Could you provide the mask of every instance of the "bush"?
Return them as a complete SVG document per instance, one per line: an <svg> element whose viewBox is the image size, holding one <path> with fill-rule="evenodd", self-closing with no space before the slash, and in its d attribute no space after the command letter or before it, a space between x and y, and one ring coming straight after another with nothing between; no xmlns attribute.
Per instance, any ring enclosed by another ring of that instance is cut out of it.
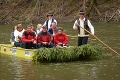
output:
<svg viewBox="0 0 120 80"><path fill-rule="evenodd" d="M43 61L54 62L52 61L59 62L74 61L79 60L89 60L98 59L102 57L103 53L103 49L99 46L93 46L89 44L85 45L84 45L77 47L62 48L41 48L35 51L33 57L33 61L36 62Z"/></svg>

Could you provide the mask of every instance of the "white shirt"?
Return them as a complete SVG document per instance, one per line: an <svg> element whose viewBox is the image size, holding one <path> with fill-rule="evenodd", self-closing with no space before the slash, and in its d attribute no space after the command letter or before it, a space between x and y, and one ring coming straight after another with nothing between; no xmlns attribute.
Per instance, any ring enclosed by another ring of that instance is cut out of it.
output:
<svg viewBox="0 0 120 80"><path fill-rule="evenodd" d="M48 29L51 27L52 19L52 18L48 20ZM43 25L43 26L47 26L46 25L47 19ZM57 25L57 22L54 18L54 23L55 21Z"/></svg>
<svg viewBox="0 0 120 80"><path fill-rule="evenodd" d="M18 36L21 37L22 37L22 35L25 30L24 29L20 32L17 30L14 31L15 41L18 42Z"/></svg>
<svg viewBox="0 0 120 80"><path fill-rule="evenodd" d="M87 20L88 26L89 27L92 34L94 35L94 28L90 22L91 21ZM82 37L86 36L90 36L89 35L85 35L85 31L81 28L80 29L80 33L77 35ZM84 25L85 17L82 21L79 17L80 22L80 26L84 28ZM77 26L75 24L79 22L76 20L73 26L73 29L77 29Z"/></svg>
<svg viewBox="0 0 120 80"><path fill-rule="evenodd" d="M37 35L42 31L42 27L41 29L37 29Z"/></svg>

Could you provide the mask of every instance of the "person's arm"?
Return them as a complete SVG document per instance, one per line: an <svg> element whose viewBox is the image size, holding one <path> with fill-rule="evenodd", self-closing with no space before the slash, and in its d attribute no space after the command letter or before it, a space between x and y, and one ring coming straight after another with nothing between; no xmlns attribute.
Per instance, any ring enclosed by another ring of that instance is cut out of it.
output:
<svg viewBox="0 0 120 80"><path fill-rule="evenodd" d="M46 26L46 20L43 25L44 26Z"/></svg>
<svg viewBox="0 0 120 80"><path fill-rule="evenodd" d="M40 36L38 34L37 39L37 43L40 43Z"/></svg>
<svg viewBox="0 0 120 80"><path fill-rule="evenodd" d="M73 29L77 29L76 23L77 24L78 24L77 21L77 20L74 22Z"/></svg>
<svg viewBox="0 0 120 80"><path fill-rule="evenodd" d="M17 29L16 31L15 29L14 34L15 38L18 37Z"/></svg>
<svg viewBox="0 0 120 80"><path fill-rule="evenodd" d="M50 42L53 41L53 35L50 35Z"/></svg>
<svg viewBox="0 0 120 80"><path fill-rule="evenodd" d="M34 44L37 43L37 39L35 34L33 39L35 40L33 42Z"/></svg>
<svg viewBox="0 0 120 80"><path fill-rule="evenodd" d="M64 32L64 37L65 39L63 43L63 44L67 44L68 42L68 38Z"/></svg>
<svg viewBox="0 0 120 80"><path fill-rule="evenodd" d="M18 41L18 31L16 29L14 32L15 41Z"/></svg>
<svg viewBox="0 0 120 80"><path fill-rule="evenodd" d="M94 35L94 28L88 19L88 25L92 34Z"/></svg>
<svg viewBox="0 0 120 80"><path fill-rule="evenodd" d="M55 44L58 44L59 43L58 39L57 34L54 36L54 40Z"/></svg>
<svg viewBox="0 0 120 80"><path fill-rule="evenodd" d="M50 34L47 38L48 38L48 44L50 44L52 42L53 38Z"/></svg>

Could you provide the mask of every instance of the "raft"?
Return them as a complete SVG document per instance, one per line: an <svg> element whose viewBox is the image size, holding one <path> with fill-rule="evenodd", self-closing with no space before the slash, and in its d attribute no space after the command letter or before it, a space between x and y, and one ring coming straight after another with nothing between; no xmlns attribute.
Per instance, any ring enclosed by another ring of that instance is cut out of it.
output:
<svg viewBox="0 0 120 80"><path fill-rule="evenodd" d="M35 49L25 49L18 47L14 47L10 44L0 44L0 53L7 54L7 55L11 55L23 58L27 59L31 59L32 61L33 52L34 54Z"/></svg>
<svg viewBox="0 0 120 80"><path fill-rule="evenodd" d="M37 61L38 62L44 61L51 62L62 62L75 61L83 59L83 60L86 59L96 59L101 58L102 54L103 56L103 51L100 46L92 46L88 44L87 45L83 45L78 47L76 46L61 48L45 48L45 47L38 49L25 49L18 47L14 47L10 44L0 44L0 53L1 53L5 54L19 57L32 60L35 62Z"/></svg>

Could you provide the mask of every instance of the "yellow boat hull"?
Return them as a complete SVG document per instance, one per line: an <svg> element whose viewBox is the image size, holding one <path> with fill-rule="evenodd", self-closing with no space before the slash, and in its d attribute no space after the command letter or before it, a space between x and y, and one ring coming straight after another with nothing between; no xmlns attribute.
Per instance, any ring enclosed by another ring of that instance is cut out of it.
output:
<svg viewBox="0 0 120 80"><path fill-rule="evenodd" d="M32 61L33 52L34 54L35 49L25 49L18 47L13 47L12 45L8 44L0 44L0 53L7 54L7 55L11 55L24 58L27 59L31 59Z"/></svg>

